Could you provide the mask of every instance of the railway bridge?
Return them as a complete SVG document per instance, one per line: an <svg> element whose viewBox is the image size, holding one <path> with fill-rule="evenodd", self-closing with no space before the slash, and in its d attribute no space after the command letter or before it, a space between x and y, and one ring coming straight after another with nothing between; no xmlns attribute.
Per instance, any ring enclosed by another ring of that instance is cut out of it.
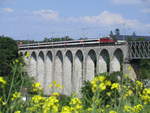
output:
<svg viewBox="0 0 150 113"><path fill-rule="evenodd" d="M80 40L73 41L53 42L41 43L25 44L19 45L19 51L21 54L25 56L26 54L30 53L30 57L24 57L26 64L26 69L30 76L35 77L36 81L40 82L42 86L44 89L44 94L48 94L53 91L57 91L56 87L53 89L49 89L48 86L52 81L56 81L56 82L64 87L63 89L59 89L59 92L65 94L65 95L69 95L73 92L79 93L79 89L80 89L84 80L90 80L97 74L107 72L111 73L114 72L121 71L121 70L125 73L131 74L133 79L135 78L135 74L132 68L128 69L129 65L131 68L131 66L128 61L129 60L133 59L146 58L150 58L150 42L132 42L128 43L124 41L117 42L113 43L102 43L98 40L97 39L93 40L88 40L84 41ZM141 44L139 48L139 43Z"/></svg>

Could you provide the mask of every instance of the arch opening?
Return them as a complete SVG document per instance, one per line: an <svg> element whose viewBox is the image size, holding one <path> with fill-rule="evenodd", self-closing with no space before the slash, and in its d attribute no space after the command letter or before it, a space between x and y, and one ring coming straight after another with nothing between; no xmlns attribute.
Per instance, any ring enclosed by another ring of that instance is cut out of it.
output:
<svg viewBox="0 0 150 113"><path fill-rule="evenodd" d="M30 62L29 75L31 75L31 77L36 77L37 75L37 57L35 52L32 52L31 56L30 57Z"/></svg>
<svg viewBox="0 0 150 113"><path fill-rule="evenodd" d="M54 81L56 81L56 83L61 85L62 87L63 83L62 81L63 75L63 56L61 51L58 51L55 58L55 70L54 77ZM61 93L63 91L60 89L56 89L55 87L54 91L57 91Z"/></svg>
<svg viewBox="0 0 150 113"><path fill-rule="evenodd" d="M72 88L74 92L79 93L79 89L81 88L83 81L83 55L82 51L78 50L75 55L75 58L74 67L75 65L74 70L74 74L72 80Z"/></svg>
<svg viewBox="0 0 150 113"><path fill-rule="evenodd" d="M96 54L94 50L90 50L87 57L86 62L86 80L92 80L96 74L96 63L97 59L96 58Z"/></svg>
<svg viewBox="0 0 150 113"><path fill-rule="evenodd" d="M51 51L48 51L46 55L46 63L45 61L46 69L45 67L46 71L45 84L44 90L46 91L44 91L46 95L47 94L48 94L52 92L52 91L53 90L48 87L50 83L51 84L53 80L52 72L53 74L52 69L53 71L53 57Z"/></svg>
<svg viewBox="0 0 150 113"><path fill-rule="evenodd" d="M22 58L24 56L23 52L19 52L19 54Z"/></svg>
<svg viewBox="0 0 150 113"><path fill-rule="evenodd" d="M43 52L40 52L38 56L38 80L37 78L38 82L40 82L42 86L44 86L44 82L45 70L44 60L44 56Z"/></svg>
<svg viewBox="0 0 150 113"><path fill-rule="evenodd" d="M111 72L116 72L124 70L123 69L123 64L122 66L123 62L123 53L121 49L116 49L116 50L113 55L113 57L110 64L111 68Z"/></svg>
<svg viewBox="0 0 150 113"><path fill-rule="evenodd" d="M99 73L109 72L110 68L109 69L110 60L108 51L105 49L101 51L99 58Z"/></svg>
<svg viewBox="0 0 150 113"><path fill-rule="evenodd" d="M63 83L64 87L64 94L66 95L70 95L72 90L72 86L71 83L72 85L71 81L73 73L73 57L71 51L67 51L65 55L64 64L64 74L63 78L64 82L63 81L64 85Z"/></svg>

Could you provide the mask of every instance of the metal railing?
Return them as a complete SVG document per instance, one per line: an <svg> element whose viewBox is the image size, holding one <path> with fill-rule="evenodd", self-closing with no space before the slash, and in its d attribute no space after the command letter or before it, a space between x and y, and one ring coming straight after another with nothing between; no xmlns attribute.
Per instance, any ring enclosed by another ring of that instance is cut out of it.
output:
<svg viewBox="0 0 150 113"><path fill-rule="evenodd" d="M129 43L128 41L129 53L129 59L150 59L150 41L130 41Z"/></svg>

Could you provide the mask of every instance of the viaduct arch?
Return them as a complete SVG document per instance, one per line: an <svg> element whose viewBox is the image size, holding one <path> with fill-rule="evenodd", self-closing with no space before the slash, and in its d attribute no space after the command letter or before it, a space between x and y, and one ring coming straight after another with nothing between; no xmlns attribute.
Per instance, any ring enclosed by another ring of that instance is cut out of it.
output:
<svg viewBox="0 0 150 113"><path fill-rule="evenodd" d="M124 45L119 45L117 46L104 46L84 47L86 48L81 47L55 48L38 49L20 50L20 52L24 55L26 52L30 52L30 57L25 61L29 61L29 64L27 70L30 76L34 77L37 81L41 83L43 88L44 88L44 93L47 94L57 91L66 95L70 95L73 92L79 93L79 89L80 89L84 80L89 80L93 79L94 76L100 73L108 72L110 73L122 70L123 69L124 61L128 55L126 51L127 51L128 48ZM57 88L50 89L49 90L48 85L52 83L52 81L55 81L62 86L65 88L57 90Z"/></svg>

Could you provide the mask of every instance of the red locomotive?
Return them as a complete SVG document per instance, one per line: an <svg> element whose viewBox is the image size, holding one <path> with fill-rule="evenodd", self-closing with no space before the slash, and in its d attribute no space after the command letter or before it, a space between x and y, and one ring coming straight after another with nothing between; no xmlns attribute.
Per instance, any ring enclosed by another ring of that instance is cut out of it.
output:
<svg viewBox="0 0 150 113"><path fill-rule="evenodd" d="M111 38L107 37L103 38L100 38L99 41L101 43L115 43L116 41Z"/></svg>

